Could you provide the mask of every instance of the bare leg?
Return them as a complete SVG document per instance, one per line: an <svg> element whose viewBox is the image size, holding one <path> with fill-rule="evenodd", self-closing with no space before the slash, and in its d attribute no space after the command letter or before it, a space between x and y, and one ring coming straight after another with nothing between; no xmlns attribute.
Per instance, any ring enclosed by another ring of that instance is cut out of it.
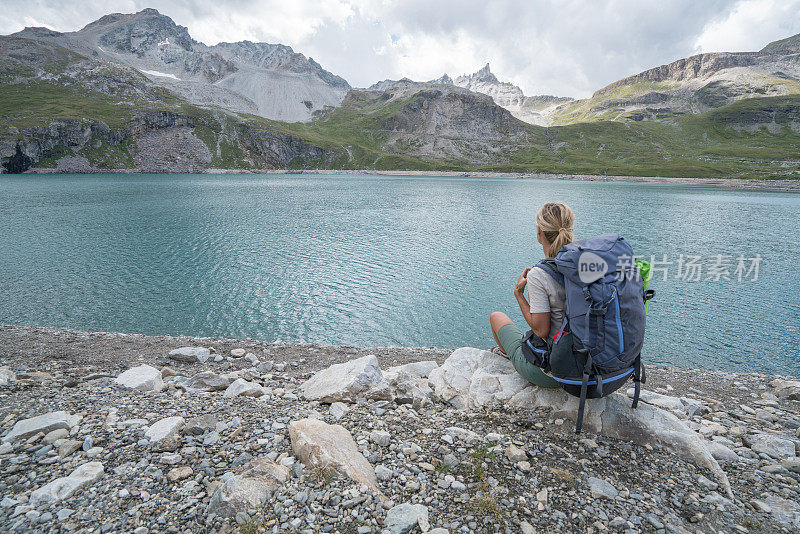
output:
<svg viewBox="0 0 800 534"><path fill-rule="evenodd" d="M501 351L505 354L505 352L499 340L498 335L499 330L504 326L510 324L514 324L509 317L505 314L501 312L494 312L490 314L490 325L492 332L494 338L497 344Z"/></svg>

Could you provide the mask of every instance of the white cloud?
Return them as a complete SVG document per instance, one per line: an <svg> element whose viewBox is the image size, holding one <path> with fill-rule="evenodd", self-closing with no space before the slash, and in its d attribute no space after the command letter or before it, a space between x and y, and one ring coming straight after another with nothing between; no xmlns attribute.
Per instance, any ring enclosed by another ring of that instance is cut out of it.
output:
<svg viewBox="0 0 800 534"><path fill-rule="evenodd" d="M698 52L729 51L745 51L758 50L768 43L800 32L800 0L742 0L723 18L712 22L706 26L695 42L695 47Z"/></svg>
<svg viewBox="0 0 800 534"><path fill-rule="evenodd" d="M208 44L246 39L282 43L319 61L323 67L347 79L352 85L363 87L385 78L431 79L446 72L452 76L474 71L489 62L499 78L519 84L527 94L587 95L619 78L702 51L758 50L768 42L800 32L800 0L586 0L257 0L162 0L156 3L139 0L116 0L114 10L128 13L152 6L186 27L194 38ZM0 33L12 33L27 25L45 25L64 32L77 29L110 11L105 1L89 0L79 3L66 0L5 0Z"/></svg>

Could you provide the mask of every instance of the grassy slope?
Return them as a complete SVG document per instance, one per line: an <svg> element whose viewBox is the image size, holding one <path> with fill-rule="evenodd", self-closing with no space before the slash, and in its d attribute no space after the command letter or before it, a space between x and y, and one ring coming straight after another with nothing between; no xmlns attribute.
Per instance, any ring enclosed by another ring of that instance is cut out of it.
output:
<svg viewBox="0 0 800 534"><path fill-rule="evenodd" d="M772 133L764 127L752 132L738 131L729 126L740 124L756 125L769 123L773 117L785 123L800 107L800 96L747 99L705 114L675 118L669 122L592 122L545 128L530 126L530 141L523 145L508 145L497 165L481 166L420 158L405 152L394 152L386 149L386 133L379 126L409 101L403 100L387 103L356 94L348 105L334 110L313 123L283 123L252 116L240 117L253 129L292 135L332 151L334 156L323 161L293 160L290 168L377 169L383 170L402 169L573 173L620 175L777 178L800 177L800 135L784 124ZM20 128L47 124L52 119L100 119L113 127L123 126L130 118L136 107L106 95L76 87L37 82L28 84L0 84L0 122ZM209 146L214 157L212 166L232 169L248 167L250 159L231 133L236 121L228 115L182 103L179 109L183 113L204 118L210 126L197 127L194 133ZM130 168L134 143L123 147L84 148L82 152L92 162L102 166ZM52 165L60 154L56 152L39 165ZM164 108L175 110L174 101L162 103Z"/></svg>

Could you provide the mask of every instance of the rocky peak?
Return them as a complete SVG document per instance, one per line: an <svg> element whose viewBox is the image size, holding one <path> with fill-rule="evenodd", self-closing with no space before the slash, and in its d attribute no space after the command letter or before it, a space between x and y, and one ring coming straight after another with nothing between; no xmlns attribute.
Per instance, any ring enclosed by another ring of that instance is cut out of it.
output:
<svg viewBox="0 0 800 534"><path fill-rule="evenodd" d="M187 51L191 51L196 43L190 36L186 27L178 25L168 16L160 14L157 10L149 8L133 14L121 14L117 13L105 16L86 26L78 32L79 35L94 36L99 45L106 46L123 53L133 53L140 56L163 45L171 45L179 47Z"/></svg>
<svg viewBox="0 0 800 534"><path fill-rule="evenodd" d="M489 63L488 63L482 68L473 74L458 76L455 81L455 84L460 86L469 88L470 86L479 84L483 85L490 84L499 84L501 83L491 71Z"/></svg>
<svg viewBox="0 0 800 534"><path fill-rule="evenodd" d="M800 34L797 34L784 39L772 42L765 46L761 51L765 53L778 53L780 54L800 52Z"/></svg>
<svg viewBox="0 0 800 534"><path fill-rule="evenodd" d="M454 82L452 78L446 73L444 73L440 78L429 81L428 83L434 84L449 85L454 85Z"/></svg>

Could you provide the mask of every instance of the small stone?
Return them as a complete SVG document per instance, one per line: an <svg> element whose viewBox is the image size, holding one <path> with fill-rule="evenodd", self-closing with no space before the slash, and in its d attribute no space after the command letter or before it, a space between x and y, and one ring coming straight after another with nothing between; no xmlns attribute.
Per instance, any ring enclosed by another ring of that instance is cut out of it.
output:
<svg viewBox="0 0 800 534"><path fill-rule="evenodd" d="M512 444L508 446L505 454L508 459L513 463L521 462L522 461L527 460L527 456L526 452L522 449Z"/></svg>
<svg viewBox="0 0 800 534"><path fill-rule="evenodd" d="M392 479L394 474L392 470L382 465L375 466L375 473L379 481L388 481Z"/></svg>
<svg viewBox="0 0 800 534"><path fill-rule="evenodd" d="M56 441L60 439L66 439L69 435L69 430L62 428L61 429L57 429L50 432L45 435L42 441L46 444L52 444Z"/></svg>
<svg viewBox="0 0 800 534"><path fill-rule="evenodd" d="M171 436L178 434L185 424L184 418L179 416L174 416L161 419L149 427L145 433L145 436L149 439L150 443L158 443L166 439Z"/></svg>
<svg viewBox="0 0 800 534"><path fill-rule="evenodd" d="M241 396L254 397L259 397L265 394L262 386L254 382L249 382L243 378L239 378L232 383L224 392L223 397L229 398Z"/></svg>
<svg viewBox="0 0 800 534"><path fill-rule="evenodd" d="M59 457L63 457L62 458L70 456L82 447L82 442L77 440L67 440L60 444L57 450Z"/></svg>
<svg viewBox="0 0 800 534"><path fill-rule="evenodd" d="M331 416L334 420L338 421L348 413L349 407L345 403L339 402L335 402L330 405L329 412Z"/></svg>
<svg viewBox="0 0 800 534"><path fill-rule="evenodd" d="M141 365L127 370L119 375L114 381L118 385L123 387L140 391L161 391L164 386L163 380L160 371L148 365Z"/></svg>
<svg viewBox="0 0 800 534"><path fill-rule="evenodd" d="M184 479L189 477L193 474L193 470L188 466L181 466L171 469L167 474L167 480L173 483Z"/></svg>
<svg viewBox="0 0 800 534"><path fill-rule="evenodd" d="M384 431L375 430L369 433L370 440L378 446L385 447L389 445L391 441L391 436L388 432Z"/></svg>
<svg viewBox="0 0 800 534"><path fill-rule="evenodd" d="M202 347L182 347L168 352L168 358L178 361L188 363L205 363L210 357L210 350Z"/></svg>
<svg viewBox="0 0 800 534"><path fill-rule="evenodd" d="M239 348L235 348L230 351L230 353L231 357L236 358L240 358L244 357L246 353L245 349Z"/></svg>
<svg viewBox="0 0 800 534"><path fill-rule="evenodd" d="M428 517L428 509L424 505L404 503L393 507L387 512L384 523L390 534L406 534L411 531L414 527L418 526L422 532L427 532L430 528Z"/></svg>
<svg viewBox="0 0 800 534"><path fill-rule="evenodd" d="M177 376L177 371L169 367L162 367L161 371L162 379L165 379L171 377Z"/></svg>

